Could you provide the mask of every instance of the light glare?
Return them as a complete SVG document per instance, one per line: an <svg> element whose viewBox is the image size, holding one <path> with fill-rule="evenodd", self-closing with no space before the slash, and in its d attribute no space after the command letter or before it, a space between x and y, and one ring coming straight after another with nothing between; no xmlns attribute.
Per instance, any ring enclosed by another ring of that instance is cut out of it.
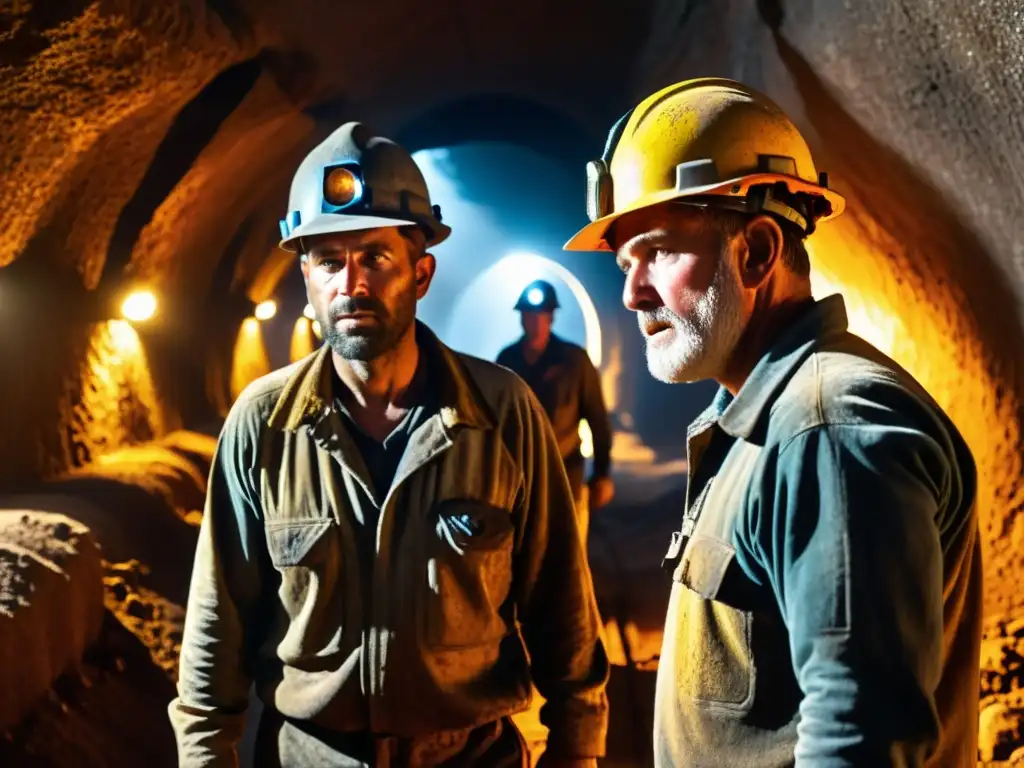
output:
<svg viewBox="0 0 1024 768"><path fill-rule="evenodd" d="M275 317L277 310L277 304L272 298L259 303L255 308L254 313L255 318L260 321L265 321Z"/></svg>
<svg viewBox="0 0 1024 768"><path fill-rule="evenodd" d="M154 294L147 290L133 291L126 297L121 307L122 315L128 320L134 322L143 322L152 318L156 311L157 303Z"/></svg>

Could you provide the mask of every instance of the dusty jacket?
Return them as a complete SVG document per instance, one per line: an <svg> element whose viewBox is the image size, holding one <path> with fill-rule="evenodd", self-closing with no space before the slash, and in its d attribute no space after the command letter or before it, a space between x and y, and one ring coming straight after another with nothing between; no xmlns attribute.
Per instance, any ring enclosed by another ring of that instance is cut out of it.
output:
<svg viewBox="0 0 1024 768"><path fill-rule="evenodd" d="M608 670L590 576L579 542L571 497L552 431L535 399L523 382L498 366L452 352L419 325L419 347L438 364L441 407L410 438L392 487L377 511L366 469L329 398L331 362L328 348L254 383L242 394L227 418L214 460L188 603L177 698L170 707L182 766L231 765L252 679L259 697L283 715L334 731L368 731L379 735L452 741L455 733L527 708L533 681L547 701L542 713L556 755L601 756L608 712L604 689ZM377 519L376 531L360 538L365 519Z"/></svg>
<svg viewBox="0 0 1024 768"><path fill-rule="evenodd" d="M973 459L955 427L911 377L867 343L847 332L843 300L836 295L808 308L759 363L734 399L725 390L688 431L690 474L685 518L665 563L673 569L673 582L656 693L655 751L657 768L901 767L971 768L975 765L981 616L981 571Z"/></svg>

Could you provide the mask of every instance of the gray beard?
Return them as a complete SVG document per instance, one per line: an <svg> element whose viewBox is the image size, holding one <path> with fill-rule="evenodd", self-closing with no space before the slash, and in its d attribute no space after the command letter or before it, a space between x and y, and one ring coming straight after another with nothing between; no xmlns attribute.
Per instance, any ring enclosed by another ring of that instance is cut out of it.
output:
<svg viewBox="0 0 1024 768"><path fill-rule="evenodd" d="M669 346L657 348L647 347L646 354L650 373L657 379L666 383L686 383L715 378L721 374L746 325L740 316L740 287L728 261L723 256L712 284L704 295L698 298L687 317L680 317L664 306L653 311L638 313L641 327L647 318L659 320L673 325L675 337Z"/></svg>

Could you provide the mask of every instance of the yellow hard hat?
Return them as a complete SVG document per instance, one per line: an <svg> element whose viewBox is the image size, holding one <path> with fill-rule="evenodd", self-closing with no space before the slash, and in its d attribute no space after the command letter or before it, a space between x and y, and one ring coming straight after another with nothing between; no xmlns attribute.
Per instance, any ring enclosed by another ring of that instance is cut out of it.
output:
<svg viewBox="0 0 1024 768"><path fill-rule="evenodd" d="M672 200L693 205L721 207L754 213L768 212L791 222L809 235L818 222L838 216L846 205L843 197L828 188L827 174L817 174L807 143L781 109L764 95L737 82L719 78L701 78L670 85L645 99L619 120L611 129L602 159L587 163L587 210L591 222L566 243L565 250L581 251L612 250L605 238L609 228L621 215Z"/></svg>

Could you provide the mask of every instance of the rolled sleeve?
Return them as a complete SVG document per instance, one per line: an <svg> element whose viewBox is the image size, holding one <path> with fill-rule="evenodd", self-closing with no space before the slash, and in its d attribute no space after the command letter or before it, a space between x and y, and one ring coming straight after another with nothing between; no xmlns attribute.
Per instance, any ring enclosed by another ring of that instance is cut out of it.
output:
<svg viewBox="0 0 1024 768"><path fill-rule="evenodd" d="M251 474L255 461L257 441L254 421L238 403L226 421L218 443L210 473L207 498L196 551L186 612L176 697L168 708L177 743L180 766L237 766L236 745L242 733L251 678L246 661L247 633L250 617L257 604L261 588L260 565L264 549L261 520Z"/></svg>
<svg viewBox="0 0 1024 768"><path fill-rule="evenodd" d="M603 757L608 725L608 704L605 690L609 672L591 576L579 536L574 503L551 425L532 393L525 392L517 421L518 447L525 471L521 508L521 539L517 545L516 564L517 603L524 636L531 659L531 672L537 688L546 701L540 712L541 721L549 730L547 750L553 757Z"/></svg>
<svg viewBox="0 0 1024 768"><path fill-rule="evenodd" d="M797 435L779 453L774 489L763 499L742 550L762 565L773 588L789 632L792 664L803 695L795 754L797 766L823 768L854 766L921 766L937 741L939 726L934 697L940 677L943 648L943 559L937 520L950 468L937 444L927 435L912 429L857 424L819 426Z"/></svg>

